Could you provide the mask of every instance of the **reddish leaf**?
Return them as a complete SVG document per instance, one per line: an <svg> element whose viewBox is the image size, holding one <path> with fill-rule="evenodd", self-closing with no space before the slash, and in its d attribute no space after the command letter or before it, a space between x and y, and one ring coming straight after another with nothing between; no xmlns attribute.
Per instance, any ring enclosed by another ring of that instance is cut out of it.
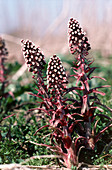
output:
<svg viewBox="0 0 112 170"><path fill-rule="evenodd" d="M56 147L54 146L49 145L40 143L36 143L32 141L29 141L29 142L38 146L44 146L52 149L56 149Z"/></svg>
<svg viewBox="0 0 112 170"><path fill-rule="evenodd" d="M90 70L87 76L89 78L90 75L93 71L94 73L94 70L98 67L93 67L92 66L91 71Z"/></svg>
<svg viewBox="0 0 112 170"><path fill-rule="evenodd" d="M80 129L81 133L85 132L84 131L84 130L81 123L78 123L83 120L77 120L73 123L72 123L68 129L68 133L71 134L73 132L75 124L76 125L77 124Z"/></svg>
<svg viewBox="0 0 112 170"><path fill-rule="evenodd" d="M71 116L75 116L76 115L82 117L84 116L79 113L74 113L72 114L71 115ZM79 108L81 107L77 107L75 108Z"/></svg>
<svg viewBox="0 0 112 170"><path fill-rule="evenodd" d="M46 127L49 127L51 125L46 125L41 127L35 132L34 137L37 133L38 132L42 129Z"/></svg>
<svg viewBox="0 0 112 170"><path fill-rule="evenodd" d="M76 123L72 123L68 129L68 133L70 133L70 135L73 131L75 124Z"/></svg>
<svg viewBox="0 0 112 170"><path fill-rule="evenodd" d="M94 78L98 78L101 79L105 81L108 81L106 79L98 76L93 76L90 78L88 79L90 80Z"/></svg>
<svg viewBox="0 0 112 170"><path fill-rule="evenodd" d="M112 109L103 104L102 104L98 101L93 101L96 103L102 106L112 112Z"/></svg>
<svg viewBox="0 0 112 170"><path fill-rule="evenodd" d="M96 133L96 127L99 120L98 119L95 123L95 124L92 130L92 136L94 137Z"/></svg>
<svg viewBox="0 0 112 170"><path fill-rule="evenodd" d="M13 115L10 115L2 119L4 120L15 115L16 114L11 114Z"/></svg>
<svg viewBox="0 0 112 170"><path fill-rule="evenodd" d="M3 97L7 98L9 95L13 97L11 98L15 98L13 93L10 91L8 92L3 94Z"/></svg>
<svg viewBox="0 0 112 170"><path fill-rule="evenodd" d="M60 125L63 126L67 126L67 121L63 119L62 118L59 122Z"/></svg>
<svg viewBox="0 0 112 170"><path fill-rule="evenodd" d="M51 122L50 123L53 127L57 127L60 122L60 119L57 120L53 119L49 121ZM55 121L54 122L54 120L55 120Z"/></svg>
<svg viewBox="0 0 112 170"><path fill-rule="evenodd" d="M101 136L108 128L112 126L112 124L110 124L107 126L96 135L94 139L95 143L98 141Z"/></svg>
<svg viewBox="0 0 112 170"><path fill-rule="evenodd" d="M92 63L93 65L94 60L93 58L93 61L88 64L89 67Z"/></svg>
<svg viewBox="0 0 112 170"><path fill-rule="evenodd" d="M88 90L90 91L86 94L94 93L98 93L104 96L106 94L100 91L98 91L96 90L100 88L111 87L110 85L103 85L105 86L101 86Z"/></svg>
<svg viewBox="0 0 112 170"><path fill-rule="evenodd" d="M87 112L84 113L84 121L88 122L89 121L89 117L92 117L94 114L95 109L94 108L90 108Z"/></svg>
<svg viewBox="0 0 112 170"><path fill-rule="evenodd" d="M68 136L64 136L63 138L63 142L66 149L69 149L71 145L72 141L70 137Z"/></svg>
<svg viewBox="0 0 112 170"><path fill-rule="evenodd" d="M89 91L89 85L87 80L85 80L84 83L85 83L84 86L86 85L87 91Z"/></svg>
<svg viewBox="0 0 112 170"><path fill-rule="evenodd" d="M78 146L86 141L87 141L87 138L82 136L78 137L75 141L75 145L76 151L78 148ZM84 142L79 142L78 144L78 140L83 140Z"/></svg>
<svg viewBox="0 0 112 170"><path fill-rule="evenodd" d="M92 90L88 90L90 91L85 94L95 93L99 94L103 96L105 95L105 93L94 89L90 89Z"/></svg>
<svg viewBox="0 0 112 170"><path fill-rule="evenodd" d="M46 113L48 113L46 114L50 116L49 112L53 110L50 110L48 111L42 108L32 108L34 109L29 109L29 111L40 110Z"/></svg>
<svg viewBox="0 0 112 170"><path fill-rule="evenodd" d="M106 115L102 114L96 114L96 116L101 116L102 118L102 116L110 120L112 120L112 118Z"/></svg>
<svg viewBox="0 0 112 170"><path fill-rule="evenodd" d="M91 107L91 109L97 109L102 112L105 111L97 106L94 107Z"/></svg>
<svg viewBox="0 0 112 170"><path fill-rule="evenodd" d="M88 97L89 96L85 95L83 97L83 103L81 111L81 114L84 114L86 109L87 109L87 99Z"/></svg>
<svg viewBox="0 0 112 170"><path fill-rule="evenodd" d="M1 130L0 133L0 142L2 139Z"/></svg>
<svg viewBox="0 0 112 170"><path fill-rule="evenodd" d="M76 121L74 117L73 116L77 115L82 117L82 115L77 113L71 114L67 113L66 116L71 119L75 121Z"/></svg>
<svg viewBox="0 0 112 170"><path fill-rule="evenodd" d="M8 94L12 96L14 98L15 98L13 92L9 91Z"/></svg>
<svg viewBox="0 0 112 170"><path fill-rule="evenodd" d="M29 93L30 95L41 98L43 100L45 99L43 97L38 95L38 94Z"/></svg>

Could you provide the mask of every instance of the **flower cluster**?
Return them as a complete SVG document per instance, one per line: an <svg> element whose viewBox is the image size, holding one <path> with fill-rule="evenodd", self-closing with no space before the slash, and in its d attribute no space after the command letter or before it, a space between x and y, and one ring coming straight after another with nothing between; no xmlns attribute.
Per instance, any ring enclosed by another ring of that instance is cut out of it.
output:
<svg viewBox="0 0 112 170"><path fill-rule="evenodd" d="M71 18L69 22L69 27L68 25L69 29L68 31L69 37L69 43L70 51L72 54L76 53L86 55L88 55L88 51L91 49L90 45L88 41L88 39L85 35L85 34L79 24L78 21L72 18Z"/></svg>
<svg viewBox="0 0 112 170"><path fill-rule="evenodd" d="M0 36L0 82L4 84L1 85L3 86L2 89L4 87L6 76L5 78L5 73L4 73L6 69L5 70L4 61L6 58L4 57L8 55L8 52L6 48L5 47L5 42Z"/></svg>
<svg viewBox="0 0 112 170"><path fill-rule="evenodd" d="M0 36L0 55L7 55L8 53L7 49L5 47L5 42Z"/></svg>
<svg viewBox="0 0 112 170"><path fill-rule="evenodd" d="M40 48L35 46L35 45L32 41L28 40L24 41L25 40L20 41L23 43L23 47L22 49L26 63L29 69L28 69L29 71L34 73L35 74L40 73L46 63L44 59L44 55L43 54L40 50Z"/></svg>
<svg viewBox="0 0 112 170"><path fill-rule="evenodd" d="M60 92L65 88L64 84L65 86L68 82L67 80L67 76L66 74L63 65L62 67L62 63L59 57L55 55L54 54L52 58L51 56L51 59L48 65L47 74L47 76L48 88L52 88L56 90L59 90Z"/></svg>

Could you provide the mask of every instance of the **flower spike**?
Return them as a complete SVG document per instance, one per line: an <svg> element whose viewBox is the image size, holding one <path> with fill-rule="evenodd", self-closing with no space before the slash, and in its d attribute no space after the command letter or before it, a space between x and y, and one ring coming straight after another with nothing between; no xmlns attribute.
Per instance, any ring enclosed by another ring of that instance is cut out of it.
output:
<svg viewBox="0 0 112 170"><path fill-rule="evenodd" d="M51 56L51 59L48 65L47 76L48 88L53 88L55 90L59 89L58 90L60 91L65 88L65 86L68 82L66 72L65 74L64 66L63 68L62 63L59 57L55 55L54 54L52 58Z"/></svg>
<svg viewBox="0 0 112 170"><path fill-rule="evenodd" d="M69 37L69 42L70 52L73 54L77 53L78 54L88 55L88 51L91 49L90 45L88 41L88 39L85 35L85 34L80 26L78 21L72 18L71 18L69 22L69 27L68 25L69 29L68 31Z"/></svg>
<svg viewBox="0 0 112 170"><path fill-rule="evenodd" d="M20 41L23 43L23 47L22 49L26 63L29 69L29 71L34 73L35 74L39 73L37 72L41 72L41 71L44 67L45 63L46 64L43 53L41 52L39 47L36 47L34 43L32 41L28 40L24 41L25 40Z"/></svg>
<svg viewBox="0 0 112 170"><path fill-rule="evenodd" d="M6 79L5 72L6 69L4 65L4 61L6 60L6 57L8 54L7 48L5 46L5 42L0 36L0 83L2 83L2 89L3 87L2 92L5 90L3 90L6 82L5 83Z"/></svg>
<svg viewBox="0 0 112 170"><path fill-rule="evenodd" d="M0 55L8 55L8 52L6 48L5 47L5 42L0 36Z"/></svg>

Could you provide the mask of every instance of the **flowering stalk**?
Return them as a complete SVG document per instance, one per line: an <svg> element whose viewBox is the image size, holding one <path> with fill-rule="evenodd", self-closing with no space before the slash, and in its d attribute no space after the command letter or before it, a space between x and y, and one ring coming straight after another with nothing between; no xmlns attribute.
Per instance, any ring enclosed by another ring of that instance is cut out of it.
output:
<svg viewBox="0 0 112 170"><path fill-rule="evenodd" d="M69 45L71 54L75 54L76 56L76 64L73 70L75 74L76 75L72 75L77 79L76 85L77 85L79 81L81 83L81 87L76 90L78 90L83 92L82 96L80 96L81 101L80 102L81 107L80 112L80 113L83 117L85 128L86 135L85 136L88 142L88 144L87 148L91 149L92 148L93 150L95 143L95 138L93 132L91 128L91 125L95 117L94 114L96 109L102 110L101 109L95 106L95 103L100 100L95 96L97 95L92 95L92 93L96 94L97 93L102 95L102 96L106 95L102 92L97 90L97 89L105 87L111 87L106 85L104 86L98 87L91 89L90 88L89 81L94 78L99 78L104 80L106 79L96 76L94 76L90 77L91 73L96 69L95 67L91 67L92 62L86 57L89 53L88 52L91 48L87 38L85 35L85 34L79 24L75 19L71 18L69 22L69 32L68 30L69 38ZM77 87L70 89L72 90L76 89L76 88ZM79 93L77 92L75 91L75 93ZM99 104L101 105L100 101ZM110 109L109 109L110 111L112 110ZM93 100L95 101L90 101ZM91 139L94 138L93 140ZM103 114L102 116L104 116Z"/></svg>
<svg viewBox="0 0 112 170"><path fill-rule="evenodd" d="M37 84L38 82L37 86L39 87L40 91L39 91L42 96L44 90L44 94L45 96L43 97L48 97L46 86L44 82L44 78L42 73L42 69L43 70L46 63L44 58L45 58L43 53L41 52L39 47L36 47L34 43L28 40L24 41L23 39L21 42L23 45L22 51L23 51L24 56L28 69L29 72L33 72L33 74L32 78L37 80Z"/></svg>
<svg viewBox="0 0 112 170"><path fill-rule="evenodd" d="M68 124L70 120L69 108L66 105L66 103L63 97L64 93L67 89L66 84L68 83L67 76L63 67L60 59L55 54L51 59L48 65L47 74L48 89L50 89L50 94L55 97L54 100L54 105L57 107L51 112L54 113L53 117L51 118L50 123L52 127L55 127L55 131L54 132L51 136L51 140L53 144L57 147L56 143L54 142L54 138L55 139L58 145L58 150L60 147L60 153L57 154L61 154L64 161L64 165L70 168L71 166L71 162L72 160L73 164L77 162L77 158L76 153L75 155L76 150L74 150L74 146L72 142L71 134L68 130L69 128L69 124ZM69 117L69 121L68 119Z"/></svg>
<svg viewBox="0 0 112 170"><path fill-rule="evenodd" d="M88 66L88 62L86 65L86 60L85 56L88 55L88 51L90 50L90 44L88 43L88 39L89 38L85 37L85 34L77 21L72 18L71 17L69 24L69 42L70 52L73 54L77 54L77 65L76 63L77 68L74 68L75 76L73 77L77 78L77 81L76 86L78 83L78 81L80 81L82 85L83 95L81 109L81 114L83 114L83 115L87 112L88 112L90 108L90 104L89 95L87 95L88 90L89 92L89 87L86 69L86 66ZM89 139L91 135L91 121L89 116L88 119L86 123L85 122L85 127L86 135L87 139Z"/></svg>
<svg viewBox="0 0 112 170"><path fill-rule="evenodd" d="M6 92L6 87L8 86L9 82L7 79L7 76L5 72L6 72L5 61L7 59L6 57L8 54L7 48L5 46L5 42L0 36L0 114L1 112L0 117L0 123L5 119L14 115L15 114L9 115L7 116L8 111L7 109L5 110L4 111L2 103L4 98L6 99L9 95L13 97L14 99L14 94L10 91Z"/></svg>
<svg viewBox="0 0 112 170"><path fill-rule="evenodd" d="M8 55L7 49L5 47L5 42L0 36L0 82L1 86L0 93L0 97L4 97L3 96L5 92L5 87L7 80L6 82L6 78L5 73L6 69L4 65L4 61L6 60L6 56Z"/></svg>
<svg viewBox="0 0 112 170"><path fill-rule="evenodd" d="M36 48L34 44L30 41L28 40L24 41L22 40L23 47L22 49L29 72L30 71L34 73L34 74L33 78L38 81L37 82L36 84L38 88L37 90L37 94L31 94L41 99L43 101L41 102L40 103L40 107L36 108L36 109L45 113L45 115L49 116L49 124L44 126L37 130L35 134L40 130L45 127L48 127L53 131L51 135L51 141L54 145L54 147L46 145L51 149L51 150L57 152L55 153L61 154L63 160L65 161L62 163L69 167L71 167L71 159L75 166L77 159L76 154L76 150L74 150L74 145L72 142L72 138L71 136L72 130L70 130L71 126L71 124L69 125L70 119L74 119L69 113L69 105L67 105L67 99L64 99L63 96L67 89L66 84L68 83L67 76L63 67L60 58L54 54L50 61L48 65L47 73L47 86L46 83L46 79L44 78L43 77L42 72L44 68L43 65L40 70L40 62L44 65L45 63L44 57L41 57L43 59L40 61L40 55L42 55L38 48ZM36 57L39 56L39 58Z"/></svg>

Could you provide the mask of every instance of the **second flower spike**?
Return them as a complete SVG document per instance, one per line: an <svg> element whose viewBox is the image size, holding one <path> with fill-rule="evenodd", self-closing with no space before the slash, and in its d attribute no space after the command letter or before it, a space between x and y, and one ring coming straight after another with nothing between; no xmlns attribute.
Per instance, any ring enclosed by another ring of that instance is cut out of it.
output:
<svg viewBox="0 0 112 170"><path fill-rule="evenodd" d="M55 55L53 55L53 58L52 56L48 65L47 74L47 78L48 88L52 89L51 91L55 90L53 91L57 92L56 91L61 93L66 87L67 82L68 84L67 76L65 72L65 70L63 66L62 67L62 63L59 57Z"/></svg>

